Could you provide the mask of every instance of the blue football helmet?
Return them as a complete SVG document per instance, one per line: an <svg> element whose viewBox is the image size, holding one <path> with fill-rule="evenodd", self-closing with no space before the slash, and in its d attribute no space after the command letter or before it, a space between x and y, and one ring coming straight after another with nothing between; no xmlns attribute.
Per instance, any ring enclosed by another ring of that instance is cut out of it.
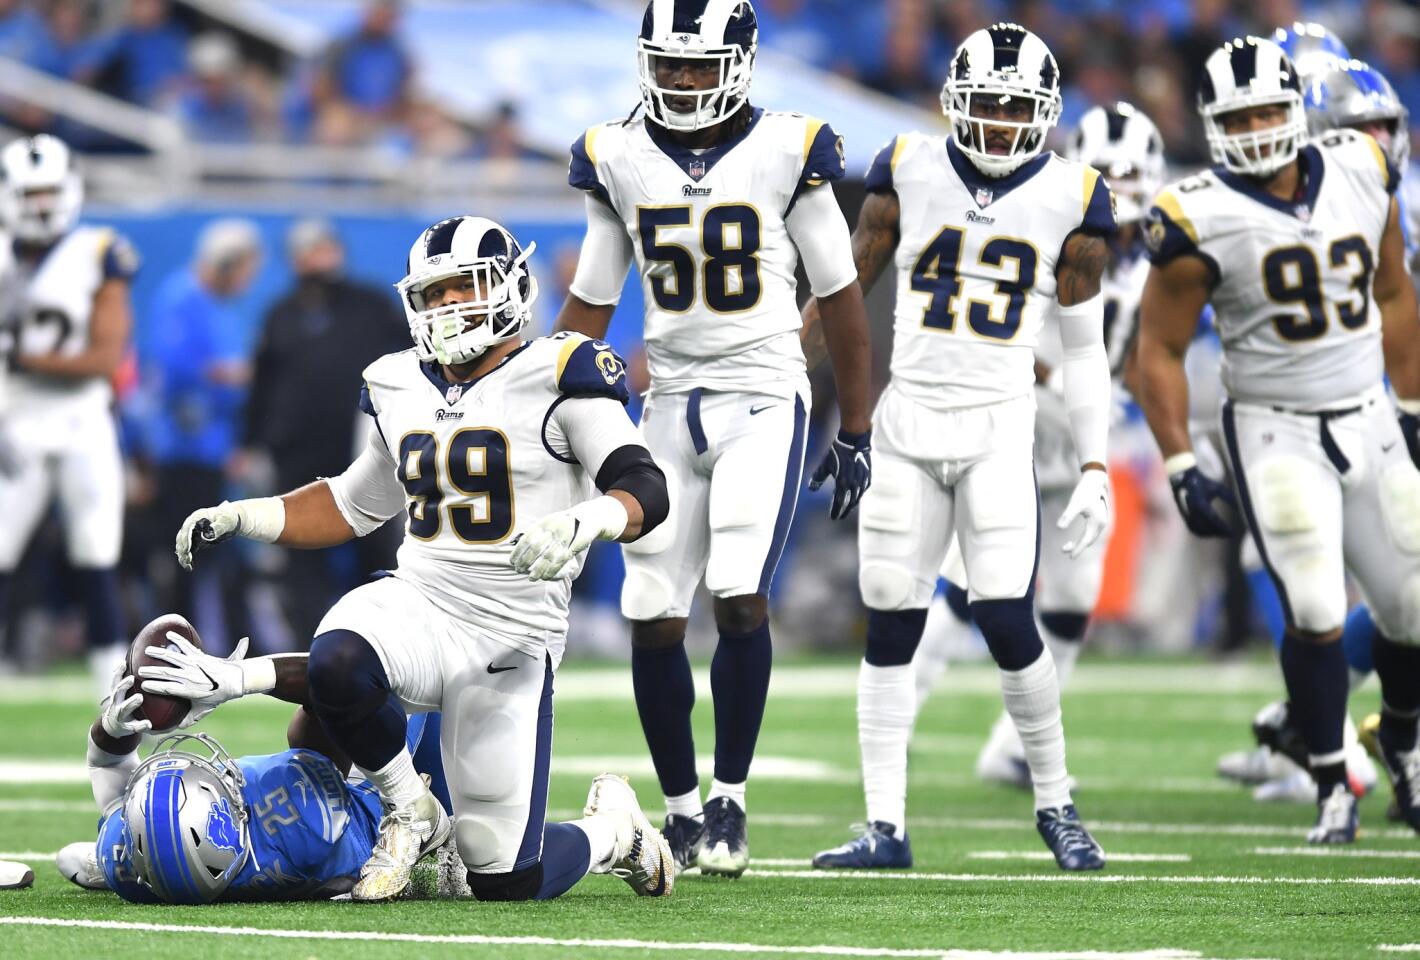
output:
<svg viewBox="0 0 1420 960"><path fill-rule="evenodd" d="M663 128L687 132L713 126L733 116L746 103L757 49L758 21L750 0L651 0L645 12L638 42L638 72L641 97L648 117ZM718 67L718 82L705 90L690 91L661 86L655 73L659 60L713 61ZM694 99L692 110L675 110L667 101L671 99Z"/></svg>
<svg viewBox="0 0 1420 960"><path fill-rule="evenodd" d="M1410 137L1408 129L1408 111L1399 99L1393 87L1380 71L1357 59L1335 62L1331 68L1307 78L1304 88L1304 99L1310 132L1315 136L1328 130L1343 128L1360 129L1372 134L1386 151L1397 170L1405 171L1410 153Z"/></svg>
<svg viewBox="0 0 1420 960"><path fill-rule="evenodd" d="M1289 27L1279 27L1273 33L1272 40L1279 45L1293 62L1299 74L1305 77L1328 68L1332 62L1350 60L1350 55L1343 40L1318 22L1295 22Z"/></svg>
<svg viewBox="0 0 1420 960"><path fill-rule="evenodd" d="M241 793L246 779L238 765L216 740L207 735L176 734L162 739L130 777L123 808L128 850L138 882L152 890L161 902L177 904L213 903L224 892L249 858L248 812Z"/></svg>

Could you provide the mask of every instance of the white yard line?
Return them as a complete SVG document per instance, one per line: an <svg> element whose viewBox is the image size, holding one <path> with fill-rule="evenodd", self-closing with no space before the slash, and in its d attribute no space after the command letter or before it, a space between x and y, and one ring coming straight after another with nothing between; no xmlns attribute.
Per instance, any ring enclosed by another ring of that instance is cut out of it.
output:
<svg viewBox="0 0 1420 960"><path fill-rule="evenodd" d="M29 861L52 861L56 859L57 854L32 851L21 851L19 852L0 852L0 859L8 860Z"/></svg>
<svg viewBox="0 0 1420 960"><path fill-rule="evenodd" d="M81 801L65 801L38 799L0 799L0 812L11 813L61 813L68 814L83 813L97 816L98 810L93 802Z"/></svg>
<svg viewBox="0 0 1420 960"><path fill-rule="evenodd" d="M946 873L849 870L762 870L751 867L749 873L757 877L773 878L832 880L840 879L945 882L1053 883L1058 882L1131 884L1138 883L1182 884L1331 886L1336 885L1386 886L1420 886L1420 877L1355 877L1351 878L1177 875L1141 875L1106 873L1054 873L1032 874Z"/></svg>
<svg viewBox="0 0 1420 960"><path fill-rule="evenodd" d="M1251 853L1264 856L1301 856L1306 857L1374 859L1420 859L1420 850L1382 850L1344 847L1302 846L1292 847L1253 847Z"/></svg>
<svg viewBox="0 0 1420 960"><path fill-rule="evenodd" d="M1397 945L1387 944L1381 944L1377 946L1378 950L1384 952L1407 953L1420 953L1420 943L1410 943Z"/></svg>
<svg viewBox="0 0 1420 960"><path fill-rule="evenodd" d="M1172 853L1122 853L1108 852L1106 856L1109 863L1186 863L1191 862L1190 854ZM1053 855L1048 851L1009 851L988 850L968 852L967 857L973 859L998 861L1015 860L1040 861L1053 861ZM755 860L757 866L761 861Z"/></svg>
<svg viewBox="0 0 1420 960"><path fill-rule="evenodd" d="M941 958L945 960L1142 960L1203 960L1202 955L1192 950L1164 949L1122 952L1094 951L1060 952L1031 952L949 949L908 949L861 947L842 945L781 945L729 942L677 942L624 939L563 939L530 936L438 935L376 931L324 931L67 919L19 916L0 917L2 925L52 927L151 933L168 933L298 940L371 941L441 945L487 945L553 947L661 951L698 954L711 953L749 953L822 956L906 958Z"/></svg>

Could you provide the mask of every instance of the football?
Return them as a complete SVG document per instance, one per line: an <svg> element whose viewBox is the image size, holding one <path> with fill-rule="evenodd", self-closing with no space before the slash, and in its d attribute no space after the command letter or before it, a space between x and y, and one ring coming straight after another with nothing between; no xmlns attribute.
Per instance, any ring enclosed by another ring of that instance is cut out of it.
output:
<svg viewBox="0 0 1420 960"><path fill-rule="evenodd" d="M144 652L148 646L171 646L165 635L171 631L179 634L201 650L202 644L195 629L182 615L166 614L155 619L140 630L130 647L127 659L127 674L136 676L138 669L146 665L168 665ZM187 714L191 703L185 699L152 693L143 693L143 702L138 715L151 721L154 734L174 729Z"/></svg>

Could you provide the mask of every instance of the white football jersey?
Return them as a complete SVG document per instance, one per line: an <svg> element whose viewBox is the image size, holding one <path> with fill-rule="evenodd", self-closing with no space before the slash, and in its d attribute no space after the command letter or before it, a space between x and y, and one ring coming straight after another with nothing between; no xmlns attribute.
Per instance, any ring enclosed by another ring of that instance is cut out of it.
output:
<svg viewBox="0 0 1420 960"><path fill-rule="evenodd" d="M88 346L94 297L107 279L130 280L138 268L137 255L127 240L110 228L81 225L60 239L35 264L20 260L16 266L19 290L14 309L15 349L22 354L79 354ZM73 378L45 376L18 371L10 378L10 407L16 416L71 413L86 410L106 411L112 399L111 383L104 377Z"/></svg>
<svg viewBox="0 0 1420 960"><path fill-rule="evenodd" d="M366 368L360 406L377 424L386 466L371 490L347 490L338 478L331 488L346 515L352 504L367 514L392 516L403 500L408 519L394 575L413 584L440 609L539 659L546 652L560 662L565 639L572 578L535 583L508 564L515 538L546 515L566 509L594 495L594 477L608 454L623 446L643 442L621 406L629 399L622 361L607 344L569 333L528 341L487 374L468 384L447 383L436 364L420 362L412 350L386 355ZM598 403L596 428L568 437L563 414L582 402ZM364 505L392 503L381 509Z"/></svg>
<svg viewBox="0 0 1420 960"><path fill-rule="evenodd" d="M568 182L606 202L623 223L634 249L646 306L644 330L652 392L682 392L697 388L756 392L791 397L805 385L805 363L798 337L800 322L795 275L799 255L785 222L803 190L842 178L845 170L841 138L824 122L803 115L754 109L744 132L707 150L693 151L677 145L665 131L641 117L592 127L573 146Z"/></svg>
<svg viewBox="0 0 1420 960"><path fill-rule="evenodd" d="M1045 152L1003 178L990 178L979 172L948 138L915 132L896 137L880 151L867 176L868 191L896 191L900 207L896 264L898 277L891 373L897 387L924 407L947 410L1006 400L1028 393L1035 382L1034 357L1046 314L1056 294L1055 268L1066 239L1077 230L1105 235L1115 230L1111 196L1102 178L1093 168Z"/></svg>
<svg viewBox="0 0 1420 960"><path fill-rule="evenodd" d="M1183 254L1201 257L1216 280L1210 297L1222 346L1222 382L1229 396L1239 401L1316 409L1360 394L1381 381L1383 373L1379 310L1371 298L1372 281L1398 175L1371 136L1339 129L1314 140L1298 153L1306 173L1301 195L1294 203L1281 200L1222 168L1210 169L1169 186L1157 197L1145 229L1152 262L1162 265Z"/></svg>

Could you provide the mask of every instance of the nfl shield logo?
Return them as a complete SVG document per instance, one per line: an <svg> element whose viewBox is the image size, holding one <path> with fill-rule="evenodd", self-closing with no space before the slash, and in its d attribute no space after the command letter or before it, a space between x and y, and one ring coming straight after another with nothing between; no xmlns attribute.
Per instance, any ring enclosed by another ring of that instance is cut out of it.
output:
<svg viewBox="0 0 1420 960"><path fill-rule="evenodd" d="M975 201L979 207L984 207L989 205L994 200L993 191L983 187L978 187L975 193Z"/></svg>
<svg viewBox="0 0 1420 960"><path fill-rule="evenodd" d="M688 173L690 177L698 181L706 174L707 170L705 161L698 159L690 161L688 165Z"/></svg>
<svg viewBox="0 0 1420 960"><path fill-rule="evenodd" d="M446 394L446 402L451 405L456 403L461 397L463 390L463 384L454 384L447 387Z"/></svg>

